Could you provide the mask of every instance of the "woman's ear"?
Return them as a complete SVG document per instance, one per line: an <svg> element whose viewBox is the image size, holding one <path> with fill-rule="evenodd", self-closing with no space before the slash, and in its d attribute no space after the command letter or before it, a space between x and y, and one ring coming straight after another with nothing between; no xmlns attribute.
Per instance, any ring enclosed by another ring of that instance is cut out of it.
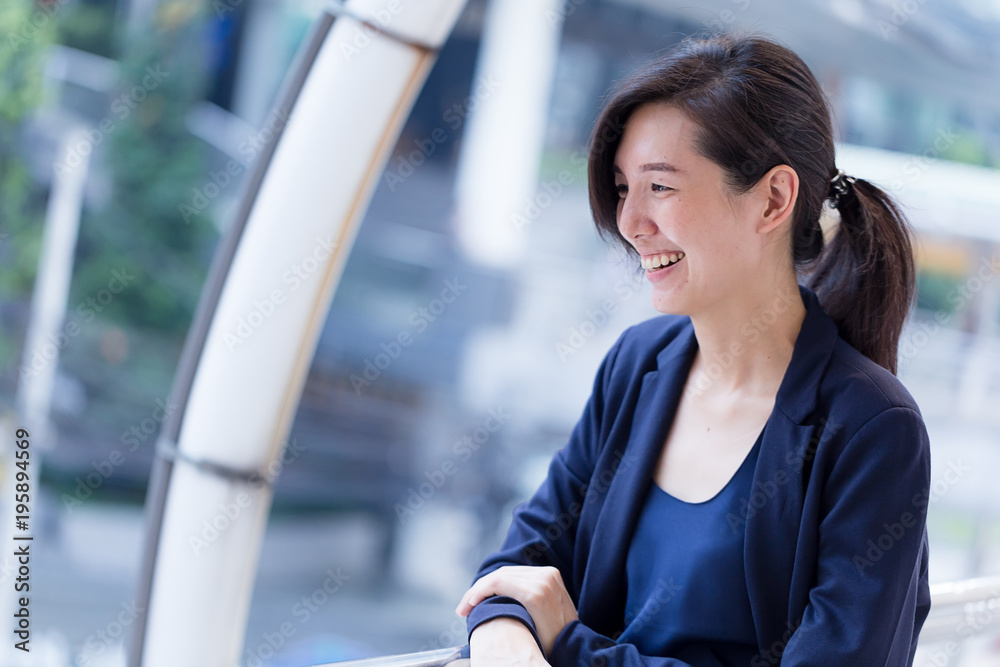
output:
<svg viewBox="0 0 1000 667"><path fill-rule="evenodd" d="M762 177L758 184L763 200L763 206L757 228L758 233L766 234L781 226L786 220L790 220L793 213L799 186L799 178L794 169L787 165L779 165L774 167Z"/></svg>

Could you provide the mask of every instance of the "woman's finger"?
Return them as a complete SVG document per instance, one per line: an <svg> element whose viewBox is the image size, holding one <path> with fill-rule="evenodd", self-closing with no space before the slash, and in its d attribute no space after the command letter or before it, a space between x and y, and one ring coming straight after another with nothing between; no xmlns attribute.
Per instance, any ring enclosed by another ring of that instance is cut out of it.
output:
<svg viewBox="0 0 1000 667"><path fill-rule="evenodd" d="M522 583L523 577L519 577L515 566L505 566L482 577L464 594L456 609L456 613L462 616L466 616L478 604L485 599L494 595L500 595L513 597L517 599L524 597L526 590Z"/></svg>

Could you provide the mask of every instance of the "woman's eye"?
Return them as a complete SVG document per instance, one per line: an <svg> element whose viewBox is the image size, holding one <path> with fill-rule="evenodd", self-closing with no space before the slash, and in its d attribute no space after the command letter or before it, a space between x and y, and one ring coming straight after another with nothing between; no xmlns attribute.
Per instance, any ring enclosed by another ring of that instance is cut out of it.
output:
<svg viewBox="0 0 1000 667"><path fill-rule="evenodd" d="M651 185L654 192L666 192L674 189L667 186L656 184L655 183Z"/></svg>
<svg viewBox="0 0 1000 667"><path fill-rule="evenodd" d="M620 198L624 198L628 191L628 186L624 184L617 184L616 187L617 192Z"/></svg>

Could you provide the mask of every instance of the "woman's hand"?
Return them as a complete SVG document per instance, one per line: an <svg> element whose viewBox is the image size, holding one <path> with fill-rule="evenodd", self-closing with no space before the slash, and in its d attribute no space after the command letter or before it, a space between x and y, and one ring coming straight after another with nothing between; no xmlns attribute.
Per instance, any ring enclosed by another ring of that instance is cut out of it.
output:
<svg viewBox="0 0 1000 667"><path fill-rule="evenodd" d="M471 667L510 667L514 665L521 667L549 667L530 630L519 620L506 617L498 617L477 626L469 637Z"/></svg>
<svg viewBox="0 0 1000 667"><path fill-rule="evenodd" d="M467 616L475 605L493 595L509 596L523 604L532 618L545 655L549 655L557 637L563 628L578 617L576 609L566 589L558 569L550 566L503 566L477 580L464 595L456 609L457 615Z"/></svg>

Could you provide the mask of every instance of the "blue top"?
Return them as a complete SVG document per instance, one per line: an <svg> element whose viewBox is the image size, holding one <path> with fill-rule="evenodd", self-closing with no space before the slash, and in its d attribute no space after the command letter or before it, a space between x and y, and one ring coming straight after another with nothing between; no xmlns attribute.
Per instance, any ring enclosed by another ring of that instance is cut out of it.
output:
<svg viewBox="0 0 1000 667"><path fill-rule="evenodd" d="M799 295L807 310L762 439L754 468L752 502L732 519L744 528L746 580L762 666L830 665L912 667L919 634L930 609L929 556L926 521L930 483L930 446L928 433L915 400L895 376L846 342L812 290L799 284ZM482 561L473 581L506 566L549 566L557 568L579 615L544 646L551 667L720 667L642 654L633 643L618 642L626 614L628 548L647 496L649 482L681 397L698 345L689 316L665 314L627 328L601 361L584 409L565 446L552 457L546 479L529 499L514 509L511 524L501 546ZM507 590L477 604L467 617L467 632L499 615L517 618L538 635L529 610ZM886 532L898 523L905 529Z"/></svg>
<svg viewBox="0 0 1000 667"><path fill-rule="evenodd" d="M671 656L695 665L704 664L748 667L759 652L744 569L744 527L727 519L739 515L742 499L745 503L750 493L762 432L736 472L725 486L712 499L695 503L680 500L652 481L632 538L626 561L627 589L624 630L616 641L634 644L641 654L652 656Z"/></svg>

